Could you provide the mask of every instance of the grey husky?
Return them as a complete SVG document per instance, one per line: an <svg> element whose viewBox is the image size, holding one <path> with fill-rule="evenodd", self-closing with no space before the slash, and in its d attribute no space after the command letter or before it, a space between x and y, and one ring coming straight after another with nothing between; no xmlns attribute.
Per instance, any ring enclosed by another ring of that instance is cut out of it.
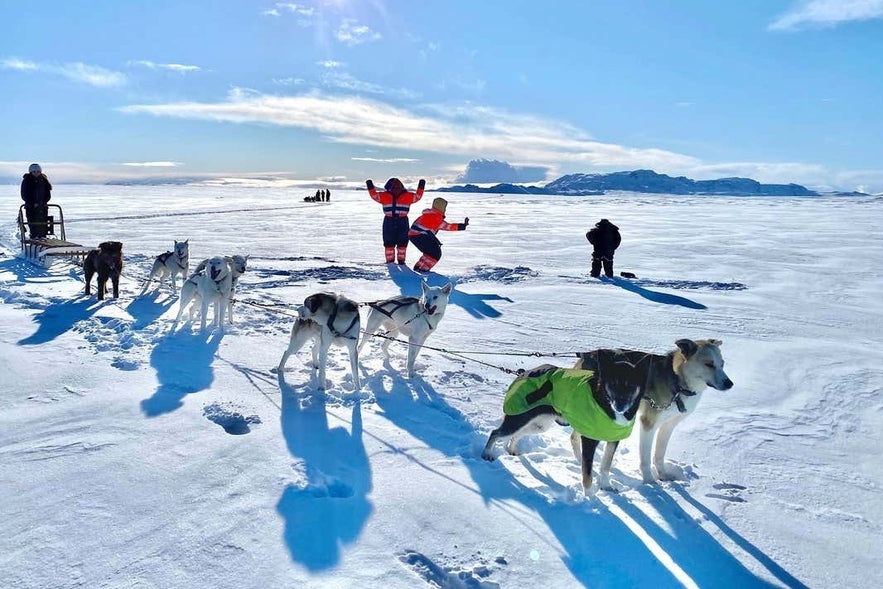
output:
<svg viewBox="0 0 883 589"><path fill-rule="evenodd" d="M417 355L428 337L435 331L445 312L452 286L449 282L443 287L431 287L425 282L421 282L422 294L420 298L400 296L368 303L371 309L366 320L365 334L359 345L359 351L380 327L387 329L382 347L385 354L389 355L388 349L391 339L402 333L408 337L408 351L407 368L409 377L415 376L415 363Z"/></svg>
<svg viewBox="0 0 883 589"><path fill-rule="evenodd" d="M170 279L173 294L177 292L176 280L177 274L181 275L182 282L187 279L189 264L189 240L181 241L175 240L173 250L165 252L156 257L149 275L140 295L144 295L153 280L157 278L160 288L168 276Z"/></svg>
<svg viewBox="0 0 883 589"><path fill-rule="evenodd" d="M292 327L289 345L281 357L277 370L282 373L290 356L295 353L308 341L313 341L312 356L312 367L318 370L319 389L324 389L325 381L325 369L329 347L333 344L346 346L349 352L353 382L355 390L360 390L360 382L358 370L358 352L357 345L361 324L358 304L344 296L332 293L323 292L307 296L302 306L298 308L298 317Z"/></svg>

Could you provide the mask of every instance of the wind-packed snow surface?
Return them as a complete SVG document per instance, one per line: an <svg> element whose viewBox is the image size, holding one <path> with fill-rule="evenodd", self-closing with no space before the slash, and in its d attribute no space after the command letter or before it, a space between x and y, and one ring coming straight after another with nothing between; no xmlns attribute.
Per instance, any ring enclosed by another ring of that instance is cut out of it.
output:
<svg viewBox="0 0 883 589"><path fill-rule="evenodd" d="M879 198L753 198L615 195L586 197L447 194L449 222L471 219L467 232L440 233L445 255L427 281L456 288L437 332L417 359L417 377L406 378L406 345L394 342L386 361L376 339L361 354L362 391L354 391L345 348L331 348L325 392L319 392L306 346L277 374L297 306L310 293L333 290L361 302L421 291L419 275L383 264L380 207L361 192L334 191L331 203L304 203L294 190L260 188L56 186L52 201L65 207L67 239L90 246L110 239L124 242L126 266L119 300L85 297L81 268L61 261L45 271L19 258L14 218L18 186L8 186L0 256L0 586L5 588L144 587L280 588L285 587L482 588L567 587L879 587L883 468L883 315L883 201ZM732 390L706 390L697 410L675 430L667 458L680 480L653 485L641 483L636 434L621 445L612 470L619 493L597 491L584 498L566 427L521 440L521 454L486 463L479 455L489 432L500 423L502 400L514 370L544 363L573 366L574 353L606 346L665 353L684 338L720 338ZM250 254L248 272L241 278L233 326L204 333L190 323L171 329L179 304L167 286L137 297L154 257L171 248L175 239L190 239L191 266L212 255ZM587 229L602 217L619 224L624 238L614 268L634 272L638 279L589 279ZM434 196L430 192L412 209L411 220ZM420 256L411 246L409 266Z"/></svg>

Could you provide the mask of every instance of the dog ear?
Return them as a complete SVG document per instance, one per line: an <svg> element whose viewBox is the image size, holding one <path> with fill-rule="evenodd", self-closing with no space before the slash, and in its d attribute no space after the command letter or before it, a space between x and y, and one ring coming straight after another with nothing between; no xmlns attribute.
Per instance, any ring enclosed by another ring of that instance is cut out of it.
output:
<svg viewBox="0 0 883 589"><path fill-rule="evenodd" d="M698 350L698 346L693 340L687 339L680 339L675 342L678 347L685 356L689 358L691 356Z"/></svg>
<svg viewBox="0 0 883 589"><path fill-rule="evenodd" d="M304 301L304 306L309 310L311 314L316 312L319 307L321 303L320 298L316 295L309 295Z"/></svg>
<svg viewBox="0 0 883 589"><path fill-rule="evenodd" d="M452 283L448 283L443 287L442 291L445 295L449 295L452 289Z"/></svg>
<svg viewBox="0 0 883 589"><path fill-rule="evenodd" d="M708 340L707 340L709 344L719 347L722 345L722 341L717 339L710 339Z"/></svg>
<svg viewBox="0 0 883 589"><path fill-rule="evenodd" d="M422 279L421 284L422 293L425 295L429 287L428 283L424 280L423 281Z"/></svg>

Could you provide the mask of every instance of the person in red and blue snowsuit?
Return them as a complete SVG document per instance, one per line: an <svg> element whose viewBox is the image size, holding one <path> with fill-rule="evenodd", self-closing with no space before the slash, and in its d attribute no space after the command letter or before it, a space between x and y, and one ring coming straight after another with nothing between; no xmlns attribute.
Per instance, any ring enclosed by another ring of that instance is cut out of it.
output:
<svg viewBox="0 0 883 589"><path fill-rule="evenodd" d="M378 193L371 179L366 180L366 184L371 198L383 206L384 217L382 231L386 263L405 264L409 232L409 221L408 217L410 205L422 199L425 187L425 180L420 178L416 193L408 192L398 178L389 178L384 187L384 191Z"/></svg>
<svg viewBox="0 0 883 589"><path fill-rule="evenodd" d="M447 202L444 198L438 197L433 200L432 208L424 210L421 215L412 225L408 234L410 240L423 254L413 268L418 272L428 272L441 259L441 243L436 236L437 231L441 230L454 231L465 231L469 223L468 217L461 223L448 223L444 220Z"/></svg>

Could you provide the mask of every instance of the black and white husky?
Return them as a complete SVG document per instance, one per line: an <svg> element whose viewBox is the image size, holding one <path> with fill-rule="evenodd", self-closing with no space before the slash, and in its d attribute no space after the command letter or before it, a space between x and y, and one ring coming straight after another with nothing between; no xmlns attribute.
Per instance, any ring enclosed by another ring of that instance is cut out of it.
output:
<svg viewBox="0 0 883 589"><path fill-rule="evenodd" d="M157 278L160 288L168 276L170 278L171 286L173 293L177 292L176 281L177 274L181 274L182 281L187 280L189 264L189 240L181 241L175 240L173 250L165 252L156 257L149 275L140 295L144 295L153 280Z"/></svg>
<svg viewBox="0 0 883 589"><path fill-rule="evenodd" d="M450 283L442 287L430 287L426 282L422 282L422 294L420 298L401 296L369 303L371 309L366 320L365 334L359 345L360 351L380 326L387 330L382 346L384 353L389 356L388 348L391 340L400 333L408 336L408 351L407 368L409 377L415 376L415 360L421 348L427 339L436 329L444 315L452 287Z"/></svg>
<svg viewBox="0 0 883 589"><path fill-rule="evenodd" d="M278 364L277 370L282 373L290 356L295 353L308 341L313 341L312 356L312 367L318 370L319 389L324 389L325 381L325 369L329 347L333 344L348 347L354 388L358 391L360 387L358 368L358 352L357 345L361 324L358 304L344 296L332 293L323 292L307 296L302 306L298 308L298 316L291 330L290 341Z"/></svg>

